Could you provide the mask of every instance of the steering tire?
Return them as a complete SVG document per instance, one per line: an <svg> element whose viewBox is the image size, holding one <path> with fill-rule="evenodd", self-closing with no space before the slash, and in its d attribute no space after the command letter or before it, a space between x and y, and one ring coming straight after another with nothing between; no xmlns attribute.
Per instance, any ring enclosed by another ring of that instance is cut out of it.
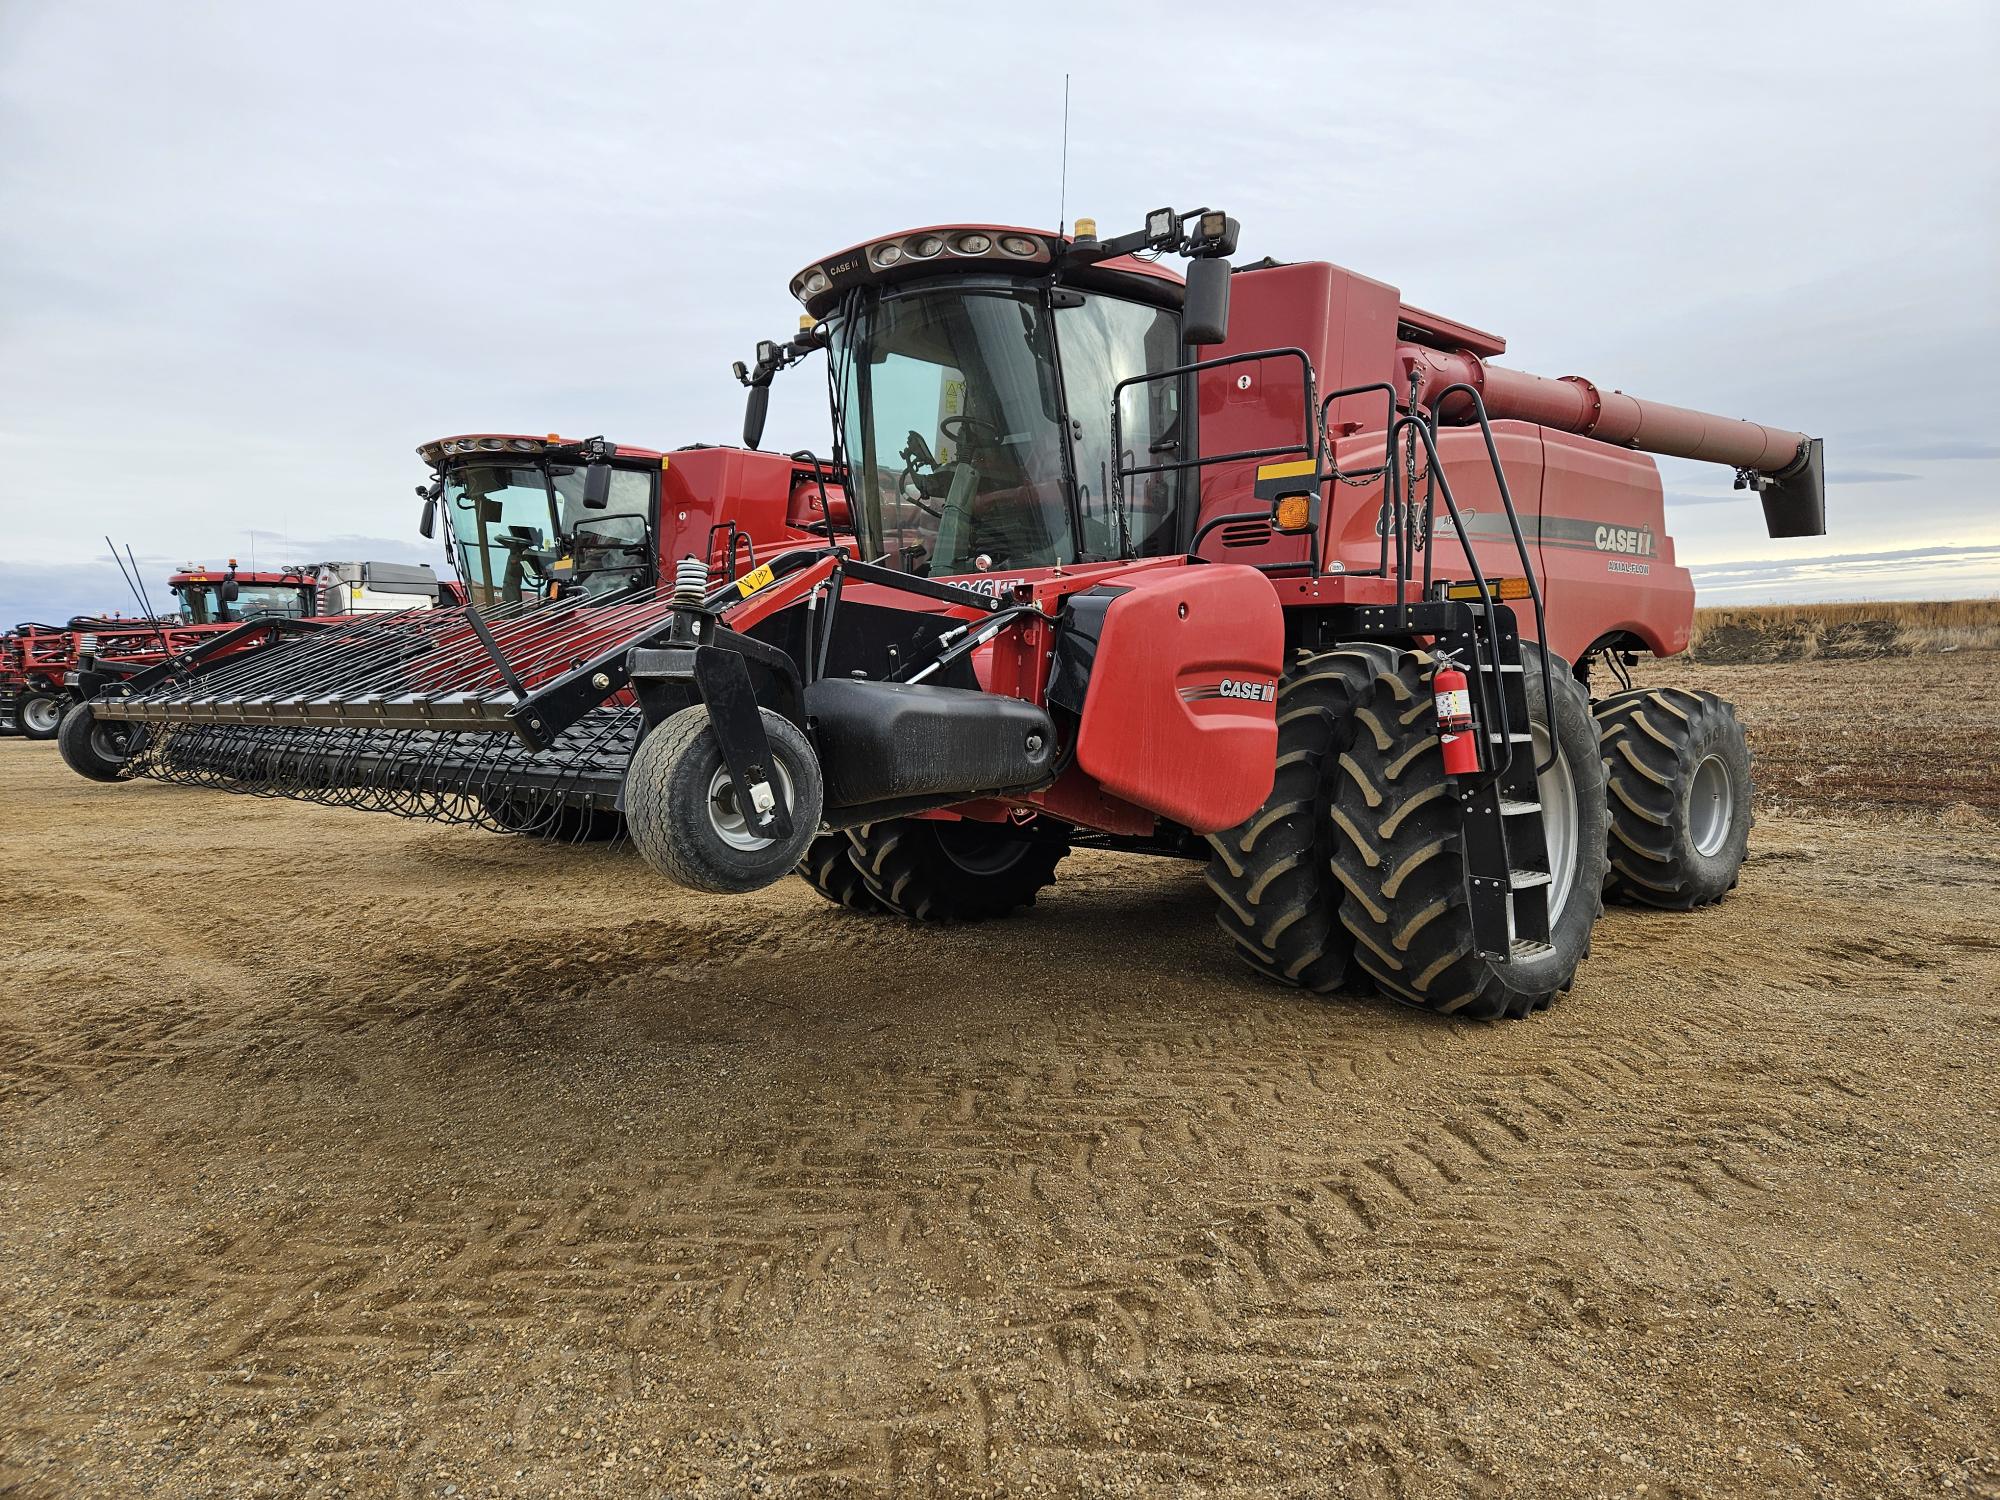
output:
<svg viewBox="0 0 2000 1500"><path fill-rule="evenodd" d="M1738 885L1752 823L1753 757L1732 704L1712 693L1666 688L1632 690L1608 696L1594 706L1608 779L1610 820L1608 898L1619 902L1684 911L1720 900Z"/></svg>
<svg viewBox="0 0 2000 1500"><path fill-rule="evenodd" d="M646 735L635 752L625 782L626 825L642 856L661 874L688 889L724 893L746 892L774 883L796 867L815 836L823 806L823 782L818 760L808 740L790 721L768 709L759 710L773 757L772 788L788 809L793 824L790 836L782 839L757 834L738 801L705 705L696 704L677 712Z"/></svg>

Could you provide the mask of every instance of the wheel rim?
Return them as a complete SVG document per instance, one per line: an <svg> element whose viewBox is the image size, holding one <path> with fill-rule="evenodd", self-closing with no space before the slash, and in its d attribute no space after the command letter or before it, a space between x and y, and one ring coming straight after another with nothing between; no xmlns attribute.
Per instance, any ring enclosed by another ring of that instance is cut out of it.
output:
<svg viewBox="0 0 2000 1500"><path fill-rule="evenodd" d="M97 724L90 732L90 742L93 752L106 761L121 762L128 757L130 750L130 732L125 729L113 729Z"/></svg>
<svg viewBox="0 0 2000 1500"><path fill-rule="evenodd" d="M1577 864L1579 815L1574 781L1566 760L1558 748L1550 765L1538 775L1538 792L1551 871L1548 908L1551 925L1559 919L1574 886ZM1544 725L1532 724L1532 748L1538 767L1550 759L1550 736Z"/></svg>
<svg viewBox="0 0 2000 1500"><path fill-rule="evenodd" d="M1706 857L1714 856L1726 844L1733 819L1735 797L1733 784L1727 766L1719 755L1709 755L1698 764L1690 784L1688 807L1688 827L1691 841L1698 853Z"/></svg>
<svg viewBox="0 0 2000 1500"><path fill-rule="evenodd" d="M27 700L21 707L21 718L27 728L36 733L44 733L54 730L60 722L60 710L54 698L38 697Z"/></svg>
<svg viewBox="0 0 2000 1500"><path fill-rule="evenodd" d="M1027 851L1027 842L1009 832L965 819L955 824L937 823L939 848L949 863L964 873L977 876L990 876L1000 874L1018 862Z"/></svg>
<svg viewBox="0 0 2000 1500"><path fill-rule="evenodd" d="M745 852L757 852L771 847L777 840L753 832L744 811L738 803L728 768L720 766L712 778L707 798L707 803L711 825L717 836L733 848ZM774 761L774 787L786 810L794 805L792 783L782 761Z"/></svg>

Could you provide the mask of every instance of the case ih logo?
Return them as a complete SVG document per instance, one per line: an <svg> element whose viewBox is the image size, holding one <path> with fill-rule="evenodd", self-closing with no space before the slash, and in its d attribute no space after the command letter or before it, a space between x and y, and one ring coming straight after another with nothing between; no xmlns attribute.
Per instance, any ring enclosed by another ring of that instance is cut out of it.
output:
<svg viewBox="0 0 2000 1500"><path fill-rule="evenodd" d="M1192 702L1218 698L1242 700L1256 702L1274 702L1276 697L1276 681L1224 678L1217 683L1184 687L1178 691L1182 701Z"/></svg>
<svg viewBox="0 0 2000 1500"><path fill-rule="evenodd" d="M1600 525L1595 528L1594 543L1597 550L1639 556L1652 556L1655 550L1654 533L1650 527L1632 528Z"/></svg>

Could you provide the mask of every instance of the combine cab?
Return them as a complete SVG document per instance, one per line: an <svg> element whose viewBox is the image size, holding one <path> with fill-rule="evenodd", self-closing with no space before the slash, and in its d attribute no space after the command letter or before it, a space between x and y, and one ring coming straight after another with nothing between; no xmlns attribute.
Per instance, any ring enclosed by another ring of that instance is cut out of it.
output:
<svg viewBox="0 0 2000 1500"><path fill-rule="evenodd" d="M161 779L492 823L497 803L621 812L649 863L689 889L747 891L797 870L835 902L926 921L997 916L1031 903L1076 845L1203 860L1226 938L1259 973L1318 992L1355 984L1459 1017L1524 1016L1571 987L1604 894L1675 908L1716 900L1736 882L1750 819L1749 755L1729 705L1702 693L1589 694L1593 668L1685 648L1694 595L1666 531L1653 451L1730 464L1780 536L1824 529L1818 440L1494 365L1504 340L1404 303L1394 288L1322 262L1230 268L1238 226L1223 213L1166 210L1117 240L989 226L938 226L862 243L808 266L791 283L809 323L789 344L759 346L746 434L753 442L772 375L822 349L830 362L832 464L745 453L685 465L672 580L602 591L566 583L507 509L520 481L440 482L483 606L322 632L284 651L134 683L91 709L145 739L128 770ZM821 525L739 567L733 528L779 495L817 497ZM579 512L611 510L594 464L577 485ZM785 469L746 488L733 464ZM555 519L563 492L545 469L542 501Z"/></svg>

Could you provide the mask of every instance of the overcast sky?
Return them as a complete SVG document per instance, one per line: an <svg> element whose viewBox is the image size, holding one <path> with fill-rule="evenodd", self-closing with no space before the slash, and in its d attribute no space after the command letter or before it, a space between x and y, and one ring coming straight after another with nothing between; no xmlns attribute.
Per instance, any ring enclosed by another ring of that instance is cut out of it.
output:
<svg viewBox="0 0 2000 1500"><path fill-rule="evenodd" d="M1243 257L1326 258L1399 286L1408 300L1508 336L1510 364L1824 435L1829 469L1829 536L1774 543L1724 470L1668 463L1669 523L1708 600L2000 593L2000 129L2000 5L1866 3L1674 5L837 5L0 2L0 623L123 603L101 536L131 543L154 584L179 560L417 557L418 442L462 430L562 431L655 446L734 440L743 404L727 365L796 323L788 276L826 251L893 229L953 219L1051 225L1057 216L1063 72L1072 74L1067 206L1116 233L1159 204L1226 206L1243 224ZM811 376L780 383L768 443L825 447L823 387Z"/></svg>

